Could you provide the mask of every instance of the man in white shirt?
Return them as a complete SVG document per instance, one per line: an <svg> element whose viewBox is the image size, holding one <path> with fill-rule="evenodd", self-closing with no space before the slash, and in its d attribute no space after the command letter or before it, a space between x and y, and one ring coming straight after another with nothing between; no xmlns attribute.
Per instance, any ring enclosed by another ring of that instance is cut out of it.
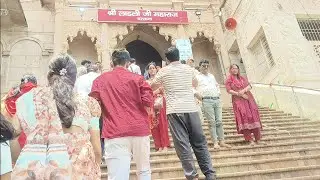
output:
<svg viewBox="0 0 320 180"><path fill-rule="evenodd" d="M133 73L141 75L141 70L139 66L137 64L136 66L136 61L133 57L130 61L130 66L129 64L128 70Z"/></svg>
<svg viewBox="0 0 320 180"><path fill-rule="evenodd" d="M200 100L202 100L204 113L206 118L210 123L211 127L211 133L214 143L214 148L218 149L221 147L219 146L226 147L231 147L231 146L225 143L224 140L224 133L222 121L222 108L220 98L220 90L219 85L216 81L215 77L210 73L208 72L209 62L208 60L201 60L199 64L200 68L200 74L197 75L198 84L196 90L197 90L196 97Z"/></svg>
<svg viewBox="0 0 320 180"><path fill-rule="evenodd" d="M94 80L100 75L99 71L99 67L95 64L90 64L89 66L88 64L87 71L88 73L81 76L77 78L76 82L75 83L75 88L74 86L75 91L79 93L84 95L88 95L91 91L92 85Z"/></svg>

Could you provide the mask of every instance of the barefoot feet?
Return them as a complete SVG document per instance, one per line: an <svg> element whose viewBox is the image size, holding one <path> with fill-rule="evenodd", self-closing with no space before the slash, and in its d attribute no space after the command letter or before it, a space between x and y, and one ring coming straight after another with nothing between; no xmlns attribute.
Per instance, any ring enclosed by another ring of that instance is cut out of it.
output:
<svg viewBox="0 0 320 180"><path fill-rule="evenodd" d="M220 149L220 146L218 142L214 142L214 147L212 148L216 149Z"/></svg>
<svg viewBox="0 0 320 180"><path fill-rule="evenodd" d="M221 140L219 143L220 147L232 148L231 147L231 145L225 143L225 141Z"/></svg>
<svg viewBox="0 0 320 180"><path fill-rule="evenodd" d="M267 145L267 143L265 142L261 142L260 140L255 142L257 145Z"/></svg>
<svg viewBox="0 0 320 180"><path fill-rule="evenodd" d="M249 145L251 146L255 146L257 144L253 141L249 141Z"/></svg>
<svg viewBox="0 0 320 180"><path fill-rule="evenodd" d="M168 148L166 147L164 147L162 151L163 152L168 152Z"/></svg>

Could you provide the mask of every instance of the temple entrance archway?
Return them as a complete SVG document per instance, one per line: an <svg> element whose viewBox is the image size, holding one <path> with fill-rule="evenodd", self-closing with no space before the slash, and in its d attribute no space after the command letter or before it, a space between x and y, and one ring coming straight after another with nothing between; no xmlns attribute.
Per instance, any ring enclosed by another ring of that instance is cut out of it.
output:
<svg viewBox="0 0 320 180"><path fill-rule="evenodd" d="M149 62L154 62L156 63L156 65L161 66L162 64L162 58L158 52L157 50L147 43L143 41L139 40L135 40L129 43L125 46L126 48L129 52L132 58L135 58L137 62L137 65L140 66L142 73L144 73L145 68Z"/></svg>
<svg viewBox="0 0 320 180"><path fill-rule="evenodd" d="M132 27L128 27L128 34L123 36L117 36L117 44L116 48L126 48L130 53L131 57L136 59L137 65L139 65L143 74L147 64L154 61L157 65L162 66L162 61L165 60L165 52L171 45L171 37L165 37L159 33L159 28L146 25L139 25Z"/></svg>

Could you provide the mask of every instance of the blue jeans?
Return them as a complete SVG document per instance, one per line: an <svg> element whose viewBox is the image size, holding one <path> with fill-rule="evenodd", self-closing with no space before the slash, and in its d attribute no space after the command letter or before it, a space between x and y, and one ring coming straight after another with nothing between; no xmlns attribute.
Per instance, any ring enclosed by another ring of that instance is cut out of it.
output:
<svg viewBox="0 0 320 180"><path fill-rule="evenodd" d="M209 121L210 125L210 129L211 135L215 143L218 140L224 140L224 133L222 121L222 108L221 104L220 99L215 100L211 99L204 99L203 102L203 108L206 119Z"/></svg>

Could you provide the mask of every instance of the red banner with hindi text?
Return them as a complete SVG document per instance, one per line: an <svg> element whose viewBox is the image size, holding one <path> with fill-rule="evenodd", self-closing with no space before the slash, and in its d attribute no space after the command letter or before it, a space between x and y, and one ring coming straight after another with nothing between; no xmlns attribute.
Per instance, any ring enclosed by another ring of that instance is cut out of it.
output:
<svg viewBox="0 0 320 180"><path fill-rule="evenodd" d="M139 23L160 24L187 24L188 22L188 15L186 11L164 11L142 10L125 10L105 9L98 9L98 22L103 23L103 22L110 23L136 23L141 24Z"/></svg>

